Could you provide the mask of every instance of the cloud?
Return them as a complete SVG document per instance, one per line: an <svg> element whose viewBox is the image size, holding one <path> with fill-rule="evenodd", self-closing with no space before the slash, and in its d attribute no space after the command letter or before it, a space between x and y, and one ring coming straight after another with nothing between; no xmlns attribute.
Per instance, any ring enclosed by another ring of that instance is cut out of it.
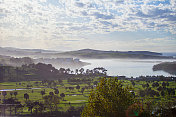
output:
<svg viewBox="0 0 176 117"><path fill-rule="evenodd" d="M110 25L111 25L113 24L107 21L101 21L101 23L107 26Z"/></svg>
<svg viewBox="0 0 176 117"><path fill-rule="evenodd" d="M96 12L91 15L95 16L96 19L100 19L98 18L107 20L110 19L114 19L113 15L108 15L102 14L98 12Z"/></svg>
<svg viewBox="0 0 176 117"><path fill-rule="evenodd" d="M124 0L118 0L114 2L116 3L116 5L124 3Z"/></svg>
<svg viewBox="0 0 176 117"><path fill-rule="evenodd" d="M156 8L154 9L153 9L146 14L141 11L137 12L137 14L136 15L140 17L149 18L167 18L167 15L171 13L172 13L174 12L168 9L164 9L164 10Z"/></svg>
<svg viewBox="0 0 176 117"><path fill-rule="evenodd" d="M162 31L169 32L172 34L176 34L176 0L134 0L136 1L130 0L73 0L23 0L23 2L20 0L5 0L0 2L0 32L1 40L6 41L4 40L15 39L19 42L23 39L27 41L31 39L36 40L60 40L65 41L72 40L72 37L78 38L78 40L85 40L79 37L85 34L89 35L94 34L101 34L110 33L116 31L132 31L143 30Z"/></svg>
<svg viewBox="0 0 176 117"><path fill-rule="evenodd" d="M89 14L85 11L83 11L80 13L84 16L87 16Z"/></svg>
<svg viewBox="0 0 176 117"><path fill-rule="evenodd" d="M176 19L176 15L166 15L165 19L166 17L168 21L173 21L175 24ZM162 15L161 18L164 18Z"/></svg>
<svg viewBox="0 0 176 117"><path fill-rule="evenodd" d="M84 7L86 5L80 2L76 2L75 5L78 7Z"/></svg>

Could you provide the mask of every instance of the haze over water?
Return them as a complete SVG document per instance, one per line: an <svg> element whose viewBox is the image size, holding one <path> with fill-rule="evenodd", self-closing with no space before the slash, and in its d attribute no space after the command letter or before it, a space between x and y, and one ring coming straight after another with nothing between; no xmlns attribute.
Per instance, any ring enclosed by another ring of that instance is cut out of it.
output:
<svg viewBox="0 0 176 117"><path fill-rule="evenodd" d="M81 60L85 62L91 63L91 65L84 66L83 68L86 69L92 69L96 67L103 67L107 69L108 70L107 73L108 75L119 76L125 76L129 77L134 76L132 77L137 77L142 75L143 76L149 75L150 76L156 75L171 76L175 76L163 71L153 71L152 69L153 65L155 65L162 62L171 62L175 60L167 59L147 59L143 60L139 59L87 59L85 60Z"/></svg>

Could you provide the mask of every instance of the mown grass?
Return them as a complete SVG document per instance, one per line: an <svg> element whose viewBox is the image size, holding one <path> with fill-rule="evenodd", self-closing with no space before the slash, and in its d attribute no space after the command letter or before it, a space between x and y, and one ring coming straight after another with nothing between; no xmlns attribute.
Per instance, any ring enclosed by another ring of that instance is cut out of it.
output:
<svg viewBox="0 0 176 117"><path fill-rule="evenodd" d="M42 90L45 90L45 95L42 95L44 96L49 94L49 92L54 92L54 89L50 88L44 88L44 86L37 84L34 83L37 81L27 81L25 82L8 82L0 83L0 90L5 89L20 89L27 88L27 85L31 85L33 86L29 88L42 88L40 89L32 89L16 90L18 93L16 97L22 104L24 104L26 99L24 99L24 94L27 93L29 94L29 99L33 101L43 101L43 100L41 93ZM80 91L82 87L87 86L89 85L85 84L81 84L80 86L80 88L79 92L76 88L77 85L72 85L66 82L68 81L64 80L63 82L64 86L62 85L57 85L58 88L56 89L59 89L59 95L58 93L59 97L61 93L64 93L65 95L64 102L62 99L60 103L68 103L70 102L72 104L76 103L87 102L88 98L88 96L84 96ZM7 91L6 90L7 94L5 97L6 99L11 97L10 92L16 92L14 91ZM68 88L66 91L65 87L75 87L73 88L75 89L70 91ZM90 90L85 90L85 93L89 93ZM4 98L1 94L0 97L2 99ZM12 97L15 97L13 94ZM18 84L21 83L21 85ZM40 82L39 80L38 82Z"/></svg>
<svg viewBox="0 0 176 117"><path fill-rule="evenodd" d="M86 83L78 84L80 83L73 83L71 84L66 81L68 80L63 80L62 84L57 84L57 88L59 91L59 95L58 93L59 97L61 93L64 93L65 95L64 100L60 100L59 109L59 110L63 111L67 111L68 108L70 108L70 106L78 107L83 106L88 102L88 97L91 90L92 89L85 89L84 93L83 94L79 91L84 87L89 85ZM47 88L47 87L40 84L41 81L23 81L25 82L6 82L0 83L0 90L5 89L14 89L27 88L27 87L27 85L31 85L33 87L28 87L29 88L41 88L39 89L33 89L21 90L17 90L18 94L16 97L22 104L25 104L24 94L27 93L29 94L29 99L33 101L44 101L41 94L41 91L45 89L45 95L49 95L49 92L54 92L54 89L50 88ZM124 86L129 86L133 88L135 93L135 94L139 95L139 91L142 90L146 89L142 87L143 84L147 84L146 83L145 81L134 81L135 83L134 87L131 82L132 81L125 80L121 80ZM169 86L166 88L176 88L176 82L174 81L169 81ZM153 90L157 90L157 87L154 87L153 89L152 84L154 82L148 82L150 88L151 87ZM6 99L11 97L10 92L12 91L7 91ZM70 91L68 88L66 91L65 87L75 87L73 88L75 89ZM77 84L81 85L80 86L80 90L78 91L76 88ZM28 113L29 113L27 108L25 108L24 107L23 112ZM159 85L162 86L163 81L161 81L160 80ZM2 99L4 98L1 94L0 97ZM95 81L99 79L97 79L92 80ZM93 82L90 84L93 85ZM13 94L12 97L15 97ZM39 83L37 84L36 82L37 82ZM162 98L161 96L160 98ZM20 84L22 85L19 85ZM1 102L2 104L2 101Z"/></svg>

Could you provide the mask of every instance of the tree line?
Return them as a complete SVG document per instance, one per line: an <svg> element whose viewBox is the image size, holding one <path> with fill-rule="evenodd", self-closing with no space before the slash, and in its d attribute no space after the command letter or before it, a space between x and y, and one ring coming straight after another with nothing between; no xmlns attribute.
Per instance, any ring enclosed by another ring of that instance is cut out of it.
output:
<svg viewBox="0 0 176 117"><path fill-rule="evenodd" d="M70 68L64 69L66 68L62 68L58 69L54 68L51 64L38 63L36 64L22 65L21 67L5 66L0 66L0 82L10 81L14 82L21 81L40 80L55 80L71 78L78 77L82 78L85 77L103 76L106 76L106 69L102 67L95 68L92 70L86 69L85 71L83 68L77 69L74 71L70 70Z"/></svg>

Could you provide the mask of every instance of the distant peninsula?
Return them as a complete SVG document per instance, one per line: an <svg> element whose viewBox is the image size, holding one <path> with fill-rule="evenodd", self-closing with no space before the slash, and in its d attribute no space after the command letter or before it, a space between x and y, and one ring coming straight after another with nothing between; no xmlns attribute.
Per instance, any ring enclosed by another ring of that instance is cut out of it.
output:
<svg viewBox="0 0 176 117"><path fill-rule="evenodd" d="M176 75L176 61L172 62L164 62L153 66L153 71L157 71L161 70L171 74L174 75Z"/></svg>
<svg viewBox="0 0 176 117"><path fill-rule="evenodd" d="M161 53L156 52L144 51L110 51L100 50L88 49L84 49L72 51L63 51L63 52L52 50L33 49L23 49L7 47L0 47L0 54L2 55L6 55L14 57L23 57L40 58L71 58L88 59L174 59L173 56L165 56Z"/></svg>
<svg viewBox="0 0 176 117"><path fill-rule="evenodd" d="M71 51L67 52L59 53L59 55L63 55L72 56L80 58L93 59L103 59L120 58L124 58L131 59L129 58L136 59L173 59L173 57L171 56L163 56L162 53L153 52L147 51L104 51L100 50L86 49L81 49L83 50Z"/></svg>

